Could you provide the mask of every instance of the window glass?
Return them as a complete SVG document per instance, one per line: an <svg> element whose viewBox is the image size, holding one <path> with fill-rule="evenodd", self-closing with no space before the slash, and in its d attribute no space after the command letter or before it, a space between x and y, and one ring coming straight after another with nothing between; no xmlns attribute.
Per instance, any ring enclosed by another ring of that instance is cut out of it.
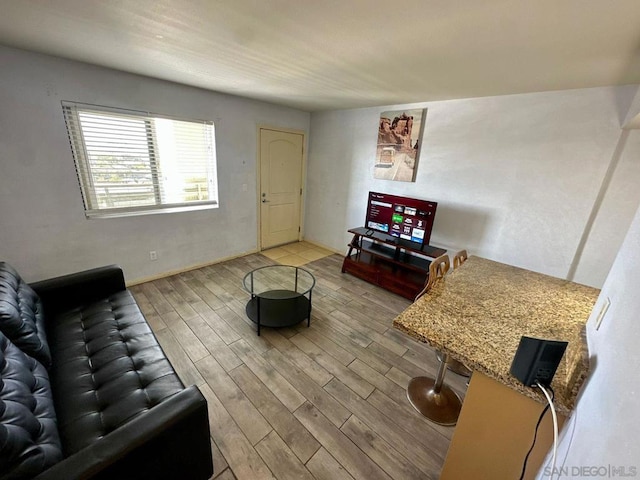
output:
<svg viewBox="0 0 640 480"><path fill-rule="evenodd" d="M148 114L63 102L63 108L87 216L110 216L217 207L218 203L214 129L213 122L180 120Z"/></svg>

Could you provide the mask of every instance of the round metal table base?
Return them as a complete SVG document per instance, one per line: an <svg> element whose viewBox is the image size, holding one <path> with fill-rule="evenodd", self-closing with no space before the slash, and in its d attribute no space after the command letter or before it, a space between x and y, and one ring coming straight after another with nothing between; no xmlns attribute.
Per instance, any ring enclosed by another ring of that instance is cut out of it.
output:
<svg viewBox="0 0 640 480"><path fill-rule="evenodd" d="M434 388L436 380L426 377L415 377L409 383L407 389L407 397L414 408L424 416L432 421L441 425L455 425L459 416L462 404L458 395L448 386L442 385L440 391L436 392Z"/></svg>

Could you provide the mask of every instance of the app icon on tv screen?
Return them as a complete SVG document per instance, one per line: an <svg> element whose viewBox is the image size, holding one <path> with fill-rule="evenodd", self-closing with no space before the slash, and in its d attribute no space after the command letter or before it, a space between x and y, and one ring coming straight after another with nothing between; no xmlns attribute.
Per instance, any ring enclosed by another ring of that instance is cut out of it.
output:
<svg viewBox="0 0 640 480"><path fill-rule="evenodd" d="M370 221L367 223L367 227L376 230L381 231L387 233L389 228L387 224L383 224L375 222Z"/></svg>
<svg viewBox="0 0 640 480"><path fill-rule="evenodd" d="M411 240L415 242L422 243L422 242L424 238L425 231L421 229L415 228L414 228L412 232L412 236Z"/></svg>

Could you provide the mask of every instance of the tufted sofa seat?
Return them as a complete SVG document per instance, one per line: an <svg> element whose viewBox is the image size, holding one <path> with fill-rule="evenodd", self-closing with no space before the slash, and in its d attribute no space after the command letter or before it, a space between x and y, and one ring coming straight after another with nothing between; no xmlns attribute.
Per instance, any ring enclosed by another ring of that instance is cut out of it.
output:
<svg viewBox="0 0 640 480"><path fill-rule="evenodd" d="M125 287L122 271L115 265L27 285L9 264L0 262L0 458L0 479L36 478L40 479L175 478L207 479L213 474L206 400L195 386L185 388L166 357L129 291Z"/></svg>
<svg viewBox="0 0 640 480"><path fill-rule="evenodd" d="M50 385L46 370L37 360L29 357L0 333L0 399L0 445L2 445L2 463L22 452L28 452L28 460L17 465L12 475L16 478L24 477L29 478L39 473L43 467L63 460L51 393Z"/></svg>

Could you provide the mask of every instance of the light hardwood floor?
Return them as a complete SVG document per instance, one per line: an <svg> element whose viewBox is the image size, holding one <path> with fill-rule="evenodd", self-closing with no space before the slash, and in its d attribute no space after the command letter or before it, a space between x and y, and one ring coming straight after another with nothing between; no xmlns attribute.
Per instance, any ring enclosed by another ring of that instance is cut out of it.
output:
<svg viewBox="0 0 640 480"><path fill-rule="evenodd" d="M259 338L244 309L249 296L242 288L242 277L253 268L276 263L259 253L132 287L132 291L162 346L184 383L198 385L208 402L215 473L214 478L259 480L264 478L336 480L343 479L437 479L454 429L431 423L415 412L406 398L405 388L410 378L423 375L435 376L437 361L433 350L392 328L392 319L410 304L407 300L341 272L342 256L332 255L305 265L316 277L310 329L305 322L293 328L279 329L263 328ZM447 382L463 396L467 380L449 372Z"/></svg>

